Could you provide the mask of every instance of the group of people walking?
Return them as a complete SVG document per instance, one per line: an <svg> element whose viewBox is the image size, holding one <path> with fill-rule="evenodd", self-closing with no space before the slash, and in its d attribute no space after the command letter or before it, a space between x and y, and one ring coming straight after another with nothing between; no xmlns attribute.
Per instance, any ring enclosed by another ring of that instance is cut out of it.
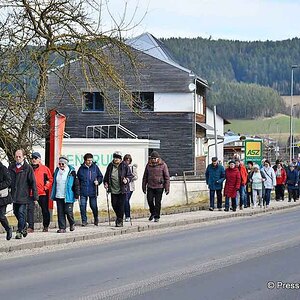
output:
<svg viewBox="0 0 300 300"><path fill-rule="evenodd" d="M0 221L6 232L6 239L10 240L12 236L12 229L6 216L6 209L8 204L13 203L13 211L18 223L15 239L20 239L30 233L34 232L34 215L35 203L37 202L41 208L43 219L43 232L48 232L50 223L49 198L56 202L58 226L57 233L65 233L67 228L66 218L68 220L70 232L75 230L74 209L74 204L78 199L82 224L83 228L88 225L87 212L87 205L88 201L93 214L93 224L98 227L99 221L97 199L99 192L99 186L103 183L108 197L110 193L112 207L116 215L115 226L122 227L124 217L126 222L131 221L130 208L130 199L135 188L135 182L138 178L137 171L137 165L132 163L132 156L128 153L123 157L121 152L117 151L113 153L113 160L109 163L103 176L98 166L93 160L93 155L89 153L84 154L84 161L76 172L66 156L60 156L57 168L52 175L48 167L41 163L41 155L37 152L32 152L30 165L26 160L24 151L20 149L15 152L15 161L6 168L0 161ZM163 192L169 194L170 184L170 178L167 165L160 157L159 152L153 151L145 168L142 183L142 190L146 194L150 212L149 221L159 222L160 217L161 203Z"/></svg>
<svg viewBox="0 0 300 300"><path fill-rule="evenodd" d="M299 199L299 168L296 164L292 162L288 166L284 166L281 160L277 160L273 168L269 160L262 160L262 167L248 160L246 167L239 158L230 160L226 169L220 163L217 157L213 157L205 172L206 182L209 188L210 198L209 210L212 211L215 209L215 193L217 196L217 210L222 211L222 198L223 182L225 182L224 188L225 204L224 212L231 209L235 212L238 206L241 210L249 207L256 208L256 206L269 208L272 190L275 189L275 197L276 201L284 201L284 197L285 187L287 187L288 193L288 202Z"/></svg>

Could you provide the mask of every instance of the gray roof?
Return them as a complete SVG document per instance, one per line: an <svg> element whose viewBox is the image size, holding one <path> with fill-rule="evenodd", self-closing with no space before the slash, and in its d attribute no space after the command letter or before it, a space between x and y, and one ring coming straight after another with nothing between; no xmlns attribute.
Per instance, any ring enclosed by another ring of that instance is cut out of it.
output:
<svg viewBox="0 0 300 300"><path fill-rule="evenodd" d="M169 64L190 74L190 76L193 76L199 79L204 83L207 85L207 81L200 78L192 71L180 65L172 56L172 55L162 42L149 33L145 33L131 39L126 40L126 44L137 50L156 58Z"/></svg>

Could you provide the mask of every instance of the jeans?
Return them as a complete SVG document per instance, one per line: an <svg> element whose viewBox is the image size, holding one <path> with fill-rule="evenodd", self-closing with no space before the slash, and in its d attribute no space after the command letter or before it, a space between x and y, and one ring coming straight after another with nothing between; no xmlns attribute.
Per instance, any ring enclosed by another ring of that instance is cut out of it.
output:
<svg viewBox="0 0 300 300"><path fill-rule="evenodd" d="M267 189L266 187L264 197L265 206L266 205L268 206L270 203L271 197L271 193L272 189Z"/></svg>
<svg viewBox="0 0 300 300"><path fill-rule="evenodd" d="M130 218L130 199L132 195L133 191L129 191L131 192L126 193L125 204L124 208L125 212L125 216L126 218Z"/></svg>
<svg viewBox="0 0 300 300"><path fill-rule="evenodd" d="M210 207L214 209L215 208L214 205L215 191L217 195L217 208L222 208L222 190L211 190L210 188Z"/></svg>
<svg viewBox="0 0 300 300"><path fill-rule="evenodd" d="M292 198L295 202L297 198L297 189L288 189L288 201L290 202Z"/></svg>
<svg viewBox="0 0 300 300"><path fill-rule="evenodd" d="M124 206L126 195L127 194L111 194L111 201L113 209L116 215L116 224L120 224L123 222L124 210Z"/></svg>
<svg viewBox="0 0 300 300"><path fill-rule="evenodd" d="M57 209L58 223L59 229L66 229L66 215L69 222L70 227L75 224L73 213L73 203L65 203L65 200L60 198L56 198Z"/></svg>
<svg viewBox="0 0 300 300"><path fill-rule="evenodd" d="M147 190L147 201L148 203L151 216L154 216L155 219L159 219L160 217L161 203L163 191L163 188L153 189L148 187Z"/></svg>
<svg viewBox="0 0 300 300"><path fill-rule="evenodd" d="M49 203L49 199L48 195L40 195L39 198L38 202L40 206L42 211L43 221L43 226L44 228L48 228L50 224L50 220Z"/></svg>
<svg viewBox="0 0 300 300"><path fill-rule="evenodd" d="M91 197L87 196L80 196L80 211L82 223L87 223L87 219L86 212L88 197L89 199L89 204L94 216L94 221L98 221L98 214L97 197L95 196Z"/></svg>
<svg viewBox="0 0 300 300"><path fill-rule="evenodd" d="M6 209L7 205L2 205L4 206L0 206L0 221L5 230L8 231L10 228L8 221L5 215L6 213Z"/></svg>
<svg viewBox="0 0 300 300"><path fill-rule="evenodd" d="M232 207L233 211L236 211L236 198L231 198ZM226 196L225 199L225 209L228 210L229 210L229 200L230 198Z"/></svg>
<svg viewBox="0 0 300 300"><path fill-rule="evenodd" d="M13 210L14 214L16 217L18 221L17 228L18 226L17 230L18 232L22 232L26 227L26 219L27 205L25 204L14 203L13 206Z"/></svg>
<svg viewBox="0 0 300 300"><path fill-rule="evenodd" d="M241 208L242 206L247 207L246 189L246 186L245 185L241 185L239 191L239 207ZM237 204L238 206L238 203Z"/></svg>

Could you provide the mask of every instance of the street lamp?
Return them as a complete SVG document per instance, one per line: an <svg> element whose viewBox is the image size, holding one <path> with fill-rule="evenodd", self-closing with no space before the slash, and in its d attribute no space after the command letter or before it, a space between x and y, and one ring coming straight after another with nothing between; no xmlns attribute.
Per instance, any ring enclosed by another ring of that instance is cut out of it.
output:
<svg viewBox="0 0 300 300"><path fill-rule="evenodd" d="M293 139L294 141L293 134L293 80L293 75L294 69L299 68L300 68L300 65L292 65L291 68L291 103L290 120L290 161L291 163L293 156L294 158L293 143Z"/></svg>

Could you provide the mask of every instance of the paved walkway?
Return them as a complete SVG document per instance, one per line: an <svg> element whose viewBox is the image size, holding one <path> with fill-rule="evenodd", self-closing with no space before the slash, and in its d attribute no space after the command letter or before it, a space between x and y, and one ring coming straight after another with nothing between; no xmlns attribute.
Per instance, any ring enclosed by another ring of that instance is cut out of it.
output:
<svg viewBox="0 0 300 300"><path fill-rule="evenodd" d="M150 222L145 217L132 220L132 227L130 222L124 222L124 228L119 228L113 227L114 222L111 222L111 226L109 226L108 222L100 223L98 227L91 224L86 227L76 226L75 231L71 232L67 229L67 233L60 234L56 233L57 228L51 228L48 233L44 233L40 230L36 230L25 238L18 240L15 239L15 232L11 241L6 241L4 233L0 235L0 252L4 252L17 251L25 249L42 248L40 247L55 245L70 243L86 240L97 239L105 237L156 229L192 224L228 218L256 215L257 214L265 214L276 210L280 210L300 206L300 202L298 200L296 203L292 202L288 203L286 200L282 202L272 201L270 208L266 209L261 208L238 210L234 212L215 211L211 212L207 210L200 210L189 212L180 212L180 208L176 209L177 214L162 215L159 223Z"/></svg>

